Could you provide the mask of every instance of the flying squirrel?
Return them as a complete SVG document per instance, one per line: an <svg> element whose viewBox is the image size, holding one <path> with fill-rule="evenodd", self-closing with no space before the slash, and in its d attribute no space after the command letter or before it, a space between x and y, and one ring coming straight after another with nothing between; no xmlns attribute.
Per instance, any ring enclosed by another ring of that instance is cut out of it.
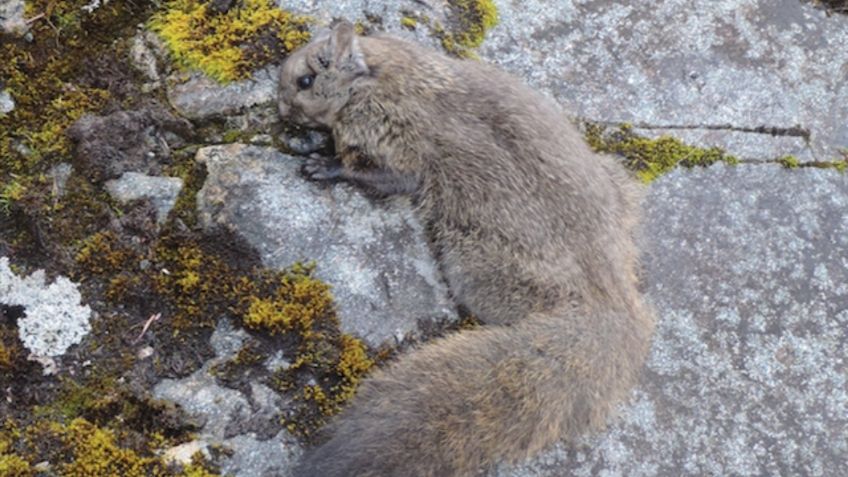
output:
<svg viewBox="0 0 848 477"><path fill-rule="evenodd" d="M328 426L326 442L307 451L293 472L296 477L474 476L488 471L499 462L516 462L530 457L559 440L569 441L603 426L637 381L650 346L656 317L638 292L638 254L635 241L642 189L617 160L592 151L555 101L535 91L518 79L484 62L455 58L389 35L357 36L351 23L341 22L289 56L280 72L278 107L282 118L307 126L332 130L337 155L334 159L311 158L303 166L304 175L315 181L345 180L382 196L409 195L455 300L486 325L423 344L366 378L348 407Z"/></svg>

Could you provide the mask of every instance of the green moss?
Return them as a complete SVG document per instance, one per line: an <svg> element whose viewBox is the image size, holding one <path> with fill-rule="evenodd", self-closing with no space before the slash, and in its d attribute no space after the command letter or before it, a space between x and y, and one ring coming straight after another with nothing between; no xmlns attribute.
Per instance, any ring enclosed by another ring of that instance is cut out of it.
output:
<svg viewBox="0 0 848 477"><path fill-rule="evenodd" d="M247 327L265 330L272 334L281 334L295 330L305 339L311 338L317 320L327 316L332 311L333 301L328 285L312 277L314 267L295 265L289 272L268 278L275 282L275 289L269 296L261 295L249 295L244 297L243 320Z"/></svg>
<svg viewBox="0 0 848 477"><path fill-rule="evenodd" d="M208 2L197 0L173 0L165 3L165 8L154 16L149 26L160 35L168 48L173 59L181 66L201 70L211 77L223 82L244 78L253 70L273 60L281 53L292 51L310 38L307 29L308 19L281 10L268 0L242 0L225 13L216 13L208 8Z"/></svg>
<svg viewBox="0 0 848 477"><path fill-rule="evenodd" d="M447 52L463 57L474 57L473 50L481 45L485 37L486 32L498 23L498 14L496 6L492 0L451 0L450 2L456 17L457 26L452 34L440 26L434 26L433 31L434 35L440 39L443 47Z"/></svg>
<svg viewBox="0 0 848 477"><path fill-rule="evenodd" d="M797 157L790 155L778 159L778 163L779 163L785 167L790 169L799 168L800 162Z"/></svg>
<svg viewBox="0 0 848 477"><path fill-rule="evenodd" d="M51 249L78 240L103 226L101 211L111 206L103 196L79 184L78 178L69 182L66 196L60 199L53 195L53 181L47 176L50 167L60 162L69 162L72 145L66 134L67 128L83 114L100 112L103 108L128 100L139 100L132 92L132 68L126 60L129 34L152 12L152 2L137 2L130 0L111 0L90 13L81 10L89 0L31 0L26 3L27 16L34 19L30 25L32 40L5 38L0 42L0 78L15 102L15 109L0 120L0 215L14 215L11 226L0 230L0 238L15 249L11 252L27 255L44 247L45 237Z"/></svg>
<svg viewBox="0 0 848 477"><path fill-rule="evenodd" d="M18 180L13 177L11 182L5 185L0 184L0 209L8 213L12 204L22 199L27 188Z"/></svg>
<svg viewBox="0 0 848 477"><path fill-rule="evenodd" d="M79 418L74 420L66 427L54 427L55 432L59 434L63 445L70 458L66 462L59 465L59 471L63 476L72 477L86 477L96 475L111 475L127 477L144 477L148 475L162 475L164 471L154 458L140 456L135 451L121 447L117 444L115 434L107 429L100 428L83 419Z"/></svg>
<svg viewBox="0 0 848 477"><path fill-rule="evenodd" d="M124 270L131 270L139 263L140 259L136 253L122 243L120 238L112 231L103 231L88 237L82 244L75 258L77 263L90 274L102 275L108 273L114 273Z"/></svg>
<svg viewBox="0 0 848 477"><path fill-rule="evenodd" d="M0 453L0 475L7 477L28 477L36 475L34 471L30 466L29 463L18 456L13 454L6 454Z"/></svg>
<svg viewBox="0 0 848 477"><path fill-rule="evenodd" d="M626 164L643 182L648 183L679 165L684 167L707 166L720 162L734 165L738 163L738 159L718 148L701 148L690 146L675 138L668 136L663 136L656 139L649 139L637 136L627 124L614 131L609 131L602 126L587 123L585 137L589 144L595 151L623 155Z"/></svg>
<svg viewBox="0 0 848 477"><path fill-rule="evenodd" d="M375 362L369 358L366 347L360 340L348 335L343 335L340 337L341 343L341 354L336 368L342 379L341 383L336 386L334 394L338 403L343 403L353 397L362 377L370 371Z"/></svg>
<svg viewBox="0 0 848 477"><path fill-rule="evenodd" d="M415 30L418 22L416 18L409 16L403 16L401 19L401 26L410 30Z"/></svg>

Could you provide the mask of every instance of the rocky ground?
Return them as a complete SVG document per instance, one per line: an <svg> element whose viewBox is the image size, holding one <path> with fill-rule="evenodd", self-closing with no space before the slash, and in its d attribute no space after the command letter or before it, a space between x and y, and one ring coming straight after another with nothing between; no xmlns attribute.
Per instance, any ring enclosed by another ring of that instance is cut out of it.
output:
<svg viewBox="0 0 848 477"><path fill-rule="evenodd" d="M598 149L617 154L648 186L643 237L645 291L659 313L658 331L642 382L607 431L574 444L557 446L531 462L498 466L497 476L624 475L848 475L848 152L848 19L845 2L738 0L692 1L379 1L255 0L196 2L1 1L0 6L0 390L0 475L284 475L319 427L343 407L363 375L413 344L474 323L456 310L406 201L372 201L348 185L320 186L304 181L297 172L304 155L332 153L327 136L292 128L278 119L273 106L276 70L284 55L307 39L308 32L337 17L356 21L361 32L390 31L461 56L476 56L518 74L562 104L586 129L588 141Z"/></svg>

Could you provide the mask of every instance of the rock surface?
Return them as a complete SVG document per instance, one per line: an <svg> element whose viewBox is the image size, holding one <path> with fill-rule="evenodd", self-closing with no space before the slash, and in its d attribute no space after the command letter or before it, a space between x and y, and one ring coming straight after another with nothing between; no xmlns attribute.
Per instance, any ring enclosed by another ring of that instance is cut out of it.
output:
<svg viewBox="0 0 848 477"><path fill-rule="evenodd" d="M578 475L631 476L775 475L848 476L848 314L848 175L834 171L813 169L787 170L775 165L714 166L708 169L678 170L658 180L650 189L645 222L645 285L660 317L657 332L642 384L609 430L572 448L559 447L531 463L497 474L506 477Z"/></svg>
<svg viewBox="0 0 848 477"><path fill-rule="evenodd" d="M251 78L226 84L221 84L199 73L193 73L186 80L180 81L174 78L170 79L167 93L170 104L183 116L196 120L241 113L254 106L261 105L269 105L275 101L277 86L278 67L270 66L254 73Z"/></svg>
<svg viewBox="0 0 848 477"><path fill-rule="evenodd" d="M0 303L11 306L23 306L25 316L18 320L19 339L33 356L41 358L49 358L62 355L73 345L80 343L90 330L91 309L86 305L81 304L81 296L75 284L65 277L60 277L48 284L43 270L39 270L27 277L19 277L10 269L8 257L0 257Z"/></svg>
<svg viewBox="0 0 848 477"><path fill-rule="evenodd" d="M128 202L134 200L149 200L155 209L158 224L164 223L170 211L174 206L183 185L182 179L174 177L168 177L150 176L135 172L126 172L118 179L107 181L104 186L113 198L122 202Z"/></svg>
<svg viewBox="0 0 848 477"><path fill-rule="evenodd" d="M300 161L272 149L236 144L202 148L196 158L207 166L208 175L205 184L198 194L198 207L204 227L226 226L236 231L258 250L265 266L283 269L297 262L317 261L317 277L332 285L344 331L363 337L372 346L398 339L418 329L418 320L455 319L455 311L426 244L420 226L414 219L407 203L396 201L376 204L349 185L344 184L328 187L308 182L298 173Z"/></svg>
<svg viewBox="0 0 848 477"><path fill-rule="evenodd" d="M25 12L25 0L0 0L0 34L7 34L16 36L23 35L28 29L26 21L24 16Z"/></svg>
<svg viewBox="0 0 848 477"><path fill-rule="evenodd" d="M342 2L330 2L318 0L278 0L278 4L283 9L310 16L316 19L319 28L327 27L334 19L343 19L353 22L359 22L369 28L379 31L386 31L435 47L439 46L437 40L431 36L430 29L423 25L419 25L413 30L403 27L401 22L404 17L428 18L434 23L445 25L449 14L447 7L447 2L434 0L398 0L392 1L376 0L350 0Z"/></svg>
<svg viewBox="0 0 848 477"><path fill-rule="evenodd" d="M495 0L500 13L500 24L491 31L481 50L482 56L528 79L531 83L549 92L576 115L584 119L675 129L700 145L719 145L740 156L772 159L778 155L793 154L802 159L830 160L839 155L839 149L848 146L848 49L848 19L843 15L826 16L825 12L799 0L672 0L629 3L568 0L559 2ZM773 129L784 136L773 137L766 131ZM765 132L750 132L763 126ZM808 139L800 130L809 131Z"/></svg>
<svg viewBox="0 0 848 477"><path fill-rule="evenodd" d="M249 394L218 385L210 370L215 365L232 358L238 353L247 335L243 330L233 328L226 319L220 321L210 341L217 357L205 363L203 367L185 379L164 379L153 390L154 397L178 403L188 414L205 423L190 447L207 451L210 446L227 449L230 454L222 460L222 475L263 476L273 477L283 475L300 451L295 441L281 426L278 414L285 406L275 392L260 383L252 383ZM172 458L179 458L182 449L171 449Z"/></svg>

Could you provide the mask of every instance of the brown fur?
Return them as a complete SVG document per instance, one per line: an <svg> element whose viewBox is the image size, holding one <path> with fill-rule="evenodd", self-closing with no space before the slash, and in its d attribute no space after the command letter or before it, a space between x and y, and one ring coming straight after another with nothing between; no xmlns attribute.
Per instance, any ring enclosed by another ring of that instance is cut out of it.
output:
<svg viewBox="0 0 848 477"><path fill-rule="evenodd" d="M637 291L637 253L633 241L640 197L638 187L613 159L593 153L553 101L537 93L514 78L481 62L455 59L389 36L357 37L345 22L289 57L281 73L279 105L283 117L332 129L341 162L308 161L304 172L315 180L343 178L383 194L411 194L455 299L489 326L459 333L420 347L368 378L347 410L330 427L330 441L308 452L294 476L441 476L478 474L499 460L510 462L527 458L553 443L600 427L636 381L649 347L655 319ZM315 75L311 86L301 90L296 82L305 75Z"/></svg>

